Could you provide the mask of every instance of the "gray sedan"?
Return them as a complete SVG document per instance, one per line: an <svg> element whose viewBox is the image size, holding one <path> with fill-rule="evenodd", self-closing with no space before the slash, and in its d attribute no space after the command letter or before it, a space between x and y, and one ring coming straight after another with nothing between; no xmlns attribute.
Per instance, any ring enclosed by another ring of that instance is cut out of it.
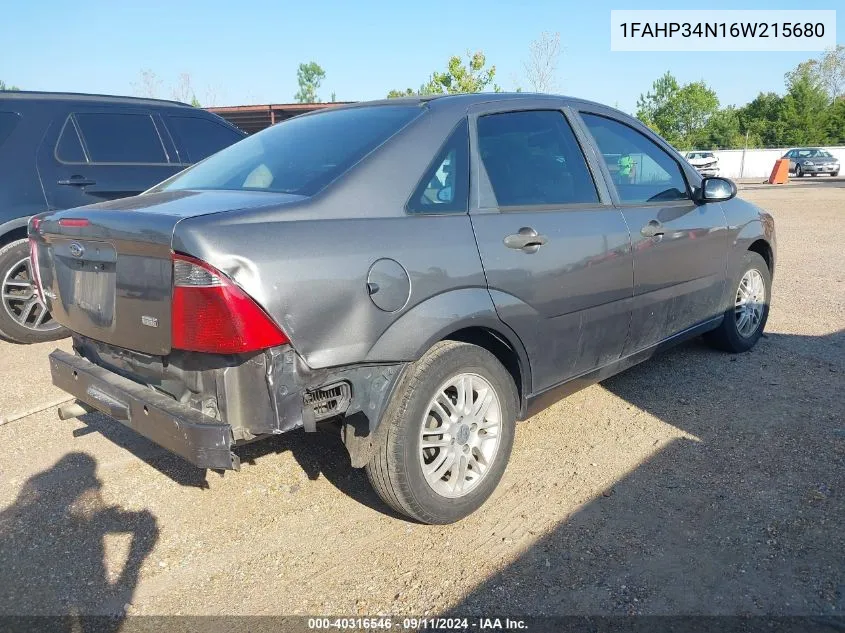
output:
<svg viewBox="0 0 845 633"><path fill-rule="evenodd" d="M701 177L675 150L641 123L616 110L592 102L545 95L476 94L362 103L296 117L241 141L137 197L37 216L29 227L39 290L56 320L73 332L74 354L58 350L50 356L54 383L78 399L59 411L64 418L97 409L202 468L239 469L238 444L300 428L310 433L327 420L338 421L353 467L363 467L386 505L421 522L449 524L480 508L504 475L517 423L571 393L645 360L665 347L699 335L726 352L745 352L757 344L767 320L776 248L772 216L739 198L731 180Z"/></svg>
<svg viewBox="0 0 845 633"><path fill-rule="evenodd" d="M788 151L783 157L790 160L789 172L794 173L796 177L802 177L806 174L810 174L814 176L821 174L827 174L833 176L838 176L840 169L840 164L839 160L824 149L814 148L801 148Z"/></svg>

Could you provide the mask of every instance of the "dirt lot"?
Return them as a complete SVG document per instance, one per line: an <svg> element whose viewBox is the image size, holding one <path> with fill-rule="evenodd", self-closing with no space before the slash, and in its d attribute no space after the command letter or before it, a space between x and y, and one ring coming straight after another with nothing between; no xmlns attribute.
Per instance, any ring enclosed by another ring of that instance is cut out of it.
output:
<svg viewBox="0 0 845 633"><path fill-rule="evenodd" d="M452 527L421 526L392 516L369 489L363 471L352 470L339 440L327 434L293 434L242 449L243 471L222 476L198 471L100 415L59 423L53 408L0 426L0 614L105 613L155 614L491 614L844 614L845 610L845 392L845 180L810 180L781 187L745 186L742 194L775 214L779 239L779 259L768 334L751 354L730 357L693 342L571 397L519 427L511 464L494 499L477 514ZM52 345L26 348L0 344L0 415L23 410L61 395L50 387L45 356Z"/></svg>

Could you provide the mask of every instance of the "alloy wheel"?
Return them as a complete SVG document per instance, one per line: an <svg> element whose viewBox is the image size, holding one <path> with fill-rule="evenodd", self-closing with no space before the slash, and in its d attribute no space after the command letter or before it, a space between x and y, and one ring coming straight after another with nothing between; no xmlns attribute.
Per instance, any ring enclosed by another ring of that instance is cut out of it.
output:
<svg viewBox="0 0 845 633"><path fill-rule="evenodd" d="M3 307L12 319L21 326L30 330L42 332L52 331L61 328L60 324L54 321L36 292L30 261L28 257L19 261L8 270L3 279L1 287Z"/></svg>
<svg viewBox="0 0 845 633"><path fill-rule="evenodd" d="M765 307L766 293L765 284L761 274L756 268L746 271L739 283L735 300L735 314L737 331L741 336L748 338L755 334L761 323Z"/></svg>
<svg viewBox="0 0 845 633"><path fill-rule="evenodd" d="M496 391L486 379L476 374L462 373L451 378L441 385L427 407L422 423L419 454L420 462L426 482L439 495L451 498L462 497L475 488L486 476L498 452L502 427L502 408Z"/></svg>

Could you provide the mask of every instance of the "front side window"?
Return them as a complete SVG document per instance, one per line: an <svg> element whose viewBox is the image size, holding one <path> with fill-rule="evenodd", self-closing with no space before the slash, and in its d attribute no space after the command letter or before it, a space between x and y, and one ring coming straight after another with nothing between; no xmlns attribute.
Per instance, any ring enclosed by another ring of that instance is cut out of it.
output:
<svg viewBox="0 0 845 633"><path fill-rule="evenodd" d="M407 206L408 211L414 213L446 213L467 211L469 182L468 155L468 124L464 118L448 139L416 189Z"/></svg>
<svg viewBox="0 0 845 633"><path fill-rule="evenodd" d="M391 137L423 111L420 107L387 105L332 109L290 119L246 138L213 155L162 184L156 191L185 190L253 190L304 195L314 195Z"/></svg>
<svg viewBox="0 0 845 633"><path fill-rule="evenodd" d="M664 150L646 136L629 126L610 118L593 114L581 113L582 117L605 161L621 201L630 204L690 199L687 185L679 164Z"/></svg>
<svg viewBox="0 0 845 633"><path fill-rule="evenodd" d="M91 163L126 163L167 164L168 160L158 132L151 116L145 114L125 113L78 113L74 115L88 151Z"/></svg>
<svg viewBox="0 0 845 633"><path fill-rule="evenodd" d="M479 152L499 207L598 203L599 198L595 185L575 136L561 111L537 110L486 115L479 118L477 123Z"/></svg>
<svg viewBox="0 0 845 633"><path fill-rule="evenodd" d="M243 135L232 129L213 120L192 116L167 116L168 127L173 134L180 149L180 154L184 163L193 163L198 162L228 146L243 139Z"/></svg>

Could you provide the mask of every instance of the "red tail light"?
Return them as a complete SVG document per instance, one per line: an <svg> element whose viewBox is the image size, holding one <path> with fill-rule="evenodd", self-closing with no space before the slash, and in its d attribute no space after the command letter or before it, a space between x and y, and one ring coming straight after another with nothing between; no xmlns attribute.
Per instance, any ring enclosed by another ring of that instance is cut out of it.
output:
<svg viewBox="0 0 845 633"><path fill-rule="evenodd" d="M260 350L289 342L288 338L278 326L246 293L223 274L204 262L185 255L173 254L172 345L174 349L223 354L243 353Z"/></svg>
<svg viewBox="0 0 845 633"><path fill-rule="evenodd" d="M86 227L90 225L90 221L85 218L61 218L58 222L59 226L64 227Z"/></svg>

